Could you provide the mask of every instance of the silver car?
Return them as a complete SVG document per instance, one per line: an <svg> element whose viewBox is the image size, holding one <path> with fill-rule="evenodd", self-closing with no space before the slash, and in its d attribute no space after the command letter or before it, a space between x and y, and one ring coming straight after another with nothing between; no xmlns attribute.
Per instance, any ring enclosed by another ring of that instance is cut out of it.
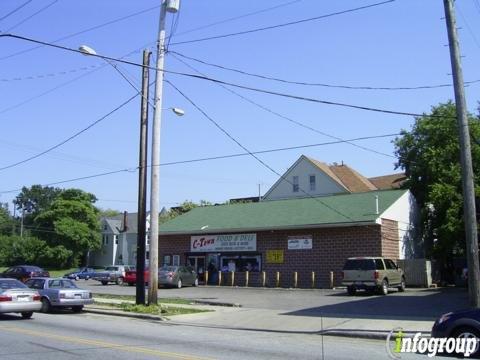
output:
<svg viewBox="0 0 480 360"><path fill-rule="evenodd" d="M21 314L23 318L27 319L32 317L34 311L39 311L42 305L40 301L40 296L37 291L30 289L18 280L10 278L2 278L0 281L0 313L8 313L12 312Z"/></svg>
<svg viewBox="0 0 480 360"><path fill-rule="evenodd" d="M88 290L80 289L72 280L63 278L33 278L28 280L25 284L29 287L38 291L41 297L41 312L48 312L54 308L70 308L75 312L81 312L84 306L85 305L93 303L92 293Z"/></svg>
<svg viewBox="0 0 480 360"><path fill-rule="evenodd" d="M198 286L198 278L197 274L194 269L188 266L168 266L166 265L158 269L158 285L160 285L180 288L185 285Z"/></svg>

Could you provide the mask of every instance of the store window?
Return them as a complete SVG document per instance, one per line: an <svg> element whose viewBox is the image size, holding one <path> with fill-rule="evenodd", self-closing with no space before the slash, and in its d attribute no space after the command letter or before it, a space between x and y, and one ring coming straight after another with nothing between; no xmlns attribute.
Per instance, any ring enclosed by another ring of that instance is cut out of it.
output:
<svg viewBox="0 0 480 360"><path fill-rule="evenodd" d="M172 265L175 266L179 266L180 264L180 256L178 255L173 255L173 261Z"/></svg>
<svg viewBox="0 0 480 360"><path fill-rule="evenodd" d="M232 271L237 272L243 272L247 271L252 272L257 272L261 271L261 255L242 255L240 256L221 256L220 260L221 266L221 272L230 272Z"/></svg>
<svg viewBox="0 0 480 360"><path fill-rule="evenodd" d="M171 265L171 259L170 255L165 255L163 258L163 265Z"/></svg>

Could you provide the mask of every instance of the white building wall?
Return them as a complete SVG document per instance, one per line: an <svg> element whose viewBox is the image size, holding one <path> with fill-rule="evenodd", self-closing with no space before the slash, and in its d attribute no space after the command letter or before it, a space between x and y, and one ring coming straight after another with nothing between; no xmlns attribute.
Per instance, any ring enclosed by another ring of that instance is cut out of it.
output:
<svg viewBox="0 0 480 360"><path fill-rule="evenodd" d="M265 195L263 199L266 200L275 200L293 198L303 198L309 196L322 196L340 193L345 193L348 191L333 180L316 166L306 159L302 159L297 165L290 169L284 176L289 182L282 179L271 188ZM294 193L292 184L294 175L299 177L299 186L300 190ZM313 192L310 189L309 175L315 175L316 179L316 188Z"/></svg>
<svg viewBox="0 0 480 360"><path fill-rule="evenodd" d="M399 251L399 259L403 259L411 257L414 250L415 232L415 226L418 222L418 207L414 198L410 191L408 191L403 195L385 211L378 217L381 218L397 221L398 225L398 230L400 242Z"/></svg>

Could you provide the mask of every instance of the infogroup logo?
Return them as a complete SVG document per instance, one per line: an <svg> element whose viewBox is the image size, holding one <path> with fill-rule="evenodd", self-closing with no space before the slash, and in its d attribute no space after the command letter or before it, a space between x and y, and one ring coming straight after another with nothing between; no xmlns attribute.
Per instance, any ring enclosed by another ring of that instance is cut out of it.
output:
<svg viewBox="0 0 480 360"><path fill-rule="evenodd" d="M419 332L412 337L405 336L402 328L395 328L387 335L386 344L386 349L390 358L395 359L401 359L401 353L415 353L426 354L430 357L434 357L438 354L453 354L462 355L469 358L471 354L475 353L479 345L479 339L475 338L435 338L425 337Z"/></svg>

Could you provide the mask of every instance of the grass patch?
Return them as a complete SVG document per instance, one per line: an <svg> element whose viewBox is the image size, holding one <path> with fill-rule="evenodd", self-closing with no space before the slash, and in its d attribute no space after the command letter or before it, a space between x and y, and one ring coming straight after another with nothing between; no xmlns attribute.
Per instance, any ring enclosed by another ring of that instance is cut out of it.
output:
<svg viewBox="0 0 480 360"><path fill-rule="evenodd" d="M47 270L49 273L51 278L52 277L63 277L65 274L76 271L79 268L77 267L78 268L73 268L60 270L56 269L44 269Z"/></svg>
<svg viewBox="0 0 480 360"><path fill-rule="evenodd" d="M136 297L133 295L123 295L101 294L93 294L94 298L98 298L113 299L122 300L135 301ZM196 303L192 300L183 299L177 298L158 298L158 302L168 304L181 304L190 305Z"/></svg>
<svg viewBox="0 0 480 360"><path fill-rule="evenodd" d="M151 305L147 306L127 303L116 304L112 303L103 303L103 302L99 305L120 309L126 312L130 312L144 314L158 315L169 316L187 314L209 312L213 310L196 309L190 308L184 308L171 306L159 305Z"/></svg>

